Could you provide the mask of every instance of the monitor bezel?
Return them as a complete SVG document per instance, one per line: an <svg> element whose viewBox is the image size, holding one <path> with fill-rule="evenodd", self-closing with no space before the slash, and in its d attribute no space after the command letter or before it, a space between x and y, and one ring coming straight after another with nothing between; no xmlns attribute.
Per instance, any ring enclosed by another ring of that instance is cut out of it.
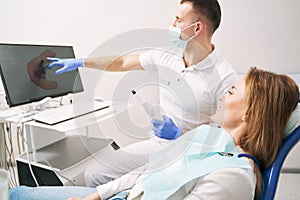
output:
<svg viewBox="0 0 300 200"><path fill-rule="evenodd" d="M77 72L77 76L76 79L79 78L81 83L82 89L80 89L77 91L74 90L66 92L57 93L50 95L46 96L46 95L33 99L29 99L26 101L21 102L17 103L14 103L11 98L9 94L8 87L6 83L5 75L4 75L1 63L0 64L0 75L2 83L5 93L5 98L7 103L9 107L14 107L32 103L37 102L47 97L55 98L70 94L74 94L79 93L84 91L84 88L82 80L78 69L72 70ZM61 45L41 44L25 44L5 43L0 43L0 47L2 45L22 46L50 47L67 47L72 49L73 58L75 58L75 56L74 49L72 45Z"/></svg>

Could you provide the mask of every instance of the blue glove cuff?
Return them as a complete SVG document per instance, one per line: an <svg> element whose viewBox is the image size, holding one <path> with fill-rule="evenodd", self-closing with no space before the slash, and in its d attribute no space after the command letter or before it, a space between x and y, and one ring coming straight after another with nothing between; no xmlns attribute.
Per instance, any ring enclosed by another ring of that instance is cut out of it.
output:
<svg viewBox="0 0 300 200"><path fill-rule="evenodd" d="M179 127L177 130L177 132L175 136L174 135L174 139L175 139L182 135L183 131L183 129Z"/></svg>
<svg viewBox="0 0 300 200"><path fill-rule="evenodd" d="M84 59L83 58L79 58L74 60L76 64L75 63L76 67L83 67L84 65Z"/></svg>

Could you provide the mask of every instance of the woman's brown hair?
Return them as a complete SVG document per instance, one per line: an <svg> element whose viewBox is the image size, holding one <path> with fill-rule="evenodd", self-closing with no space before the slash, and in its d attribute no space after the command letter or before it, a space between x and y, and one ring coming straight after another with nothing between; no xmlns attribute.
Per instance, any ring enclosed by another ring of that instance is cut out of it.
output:
<svg viewBox="0 0 300 200"><path fill-rule="evenodd" d="M247 104L246 118L248 126L246 135L240 139L240 145L244 150L258 159L261 165L261 170L268 168L275 158L278 150L282 142L284 128L293 110L295 109L299 99L299 90L297 84L288 76L259 69L252 67L246 76L246 106ZM261 174L258 168L254 167L257 177L256 195L260 195L263 185Z"/></svg>

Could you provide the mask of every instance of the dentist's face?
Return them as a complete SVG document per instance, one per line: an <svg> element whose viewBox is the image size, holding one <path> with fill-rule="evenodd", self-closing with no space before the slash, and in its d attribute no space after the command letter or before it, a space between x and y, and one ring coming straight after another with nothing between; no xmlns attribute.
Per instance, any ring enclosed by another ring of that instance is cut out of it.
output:
<svg viewBox="0 0 300 200"><path fill-rule="evenodd" d="M186 2L181 4L180 4L175 18L173 22L172 21L172 26L180 28L182 31L181 39L186 40L195 34L194 29L195 28L188 28L186 27L190 26L196 22L195 19L196 19L194 10L191 2Z"/></svg>

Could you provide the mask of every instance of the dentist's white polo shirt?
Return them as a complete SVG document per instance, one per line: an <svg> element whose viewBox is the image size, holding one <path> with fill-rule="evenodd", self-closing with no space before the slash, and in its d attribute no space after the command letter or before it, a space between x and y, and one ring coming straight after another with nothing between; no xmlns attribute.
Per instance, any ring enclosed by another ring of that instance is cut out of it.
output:
<svg viewBox="0 0 300 200"><path fill-rule="evenodd" d="M211 122L210 118L215 112L220 98L233 84L237 82L237 74L229 63L220 55L218 51L214 48L210 55L196 65L193 65L186 68L182 55L177 54L170 50L164 49L156 49L145 52L140 55L140 63L144 70L151 72L155 72L158 74L160 98L160 106L168 117L172 118L176 125L184 129L191 129L198 126L203 123L207 124Z"/></svg>

